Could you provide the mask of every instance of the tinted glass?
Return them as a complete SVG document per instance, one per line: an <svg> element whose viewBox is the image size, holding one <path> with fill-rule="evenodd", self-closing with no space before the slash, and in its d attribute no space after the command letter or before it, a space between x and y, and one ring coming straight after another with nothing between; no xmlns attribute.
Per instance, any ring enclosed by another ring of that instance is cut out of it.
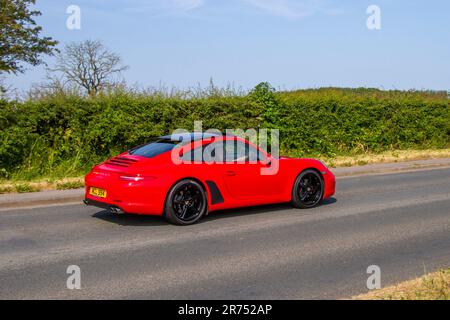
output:
<svg viewBox="0 0 450 320"><path fill-rule="evenodd" d="M254 163L261 159L262 154L258 155L259 153L257 149L250 145L239 141L234 141L234 145L228 141L225 145L225 153L227 162L233 162L235 161L239 163L245 163L249 162Z"/></svg>
<svg viewBox="0 0 450 320"><path fill-rule="evenodd" d="M224 142L220 141L199 147L186 153L182 156L182 160L188 162L213 162L220 163L227 162L231 163L235 162L242 163L255 163L258 161L266 161L264 154L254 147L240 141L228 141ZM217 150L221 150L221 152L216 152Z"/></svg>
<svg viewBox="0 0 450 320"><path fill-rule="evenodd" d="M142 146L136 148L129 151L129 154L151 158L161 154L172 150L179 143L178 141L164 140L158 140L158 141Z"/></svg>
<svg viewBox="0 0 450 320"><path fill-rule="evenodd" d="M208 162L209 159L204 159L205 149L210 148L209 146L213 145L211 144L207 144L200 147L198 147L183 154L181 158L184 162L188 163L195 162ZM215 156L215 153L213 149L212 152L207 153L213 157Z"/></svg>

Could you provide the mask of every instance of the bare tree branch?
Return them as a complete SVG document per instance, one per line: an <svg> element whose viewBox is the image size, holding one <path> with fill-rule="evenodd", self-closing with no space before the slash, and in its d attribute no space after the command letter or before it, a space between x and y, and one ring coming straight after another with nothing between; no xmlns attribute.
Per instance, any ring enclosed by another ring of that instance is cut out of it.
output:
<svg viewBox="0 0 450 320"><path fill-rule="evenodd" d="M117 82L117 77L129 67L122 64L122 60L120 56L108 50L100 41L87 40L79 43L71 43L65 46L62 52L57 55L57 61L54 68L48 70L61 73L65 77L67 81L77 85L85 89L89 95L95 95L105 87L113 85Z"/></svg>

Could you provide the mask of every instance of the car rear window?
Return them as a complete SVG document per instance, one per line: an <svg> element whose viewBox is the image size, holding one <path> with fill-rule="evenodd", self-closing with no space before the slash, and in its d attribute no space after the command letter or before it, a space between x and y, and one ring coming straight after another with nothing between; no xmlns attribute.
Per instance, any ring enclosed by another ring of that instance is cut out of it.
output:
<svg viewBox="0 0 450 320"><path fill-rule="evenodd" d="M180 142L178 141L174 141L166 139L162 139L164 140L158 140L145 145L134 148L129 151L129 154L133 155L142 156L147 158L151 158L166 152L170 151L177 146Z"/></svg>

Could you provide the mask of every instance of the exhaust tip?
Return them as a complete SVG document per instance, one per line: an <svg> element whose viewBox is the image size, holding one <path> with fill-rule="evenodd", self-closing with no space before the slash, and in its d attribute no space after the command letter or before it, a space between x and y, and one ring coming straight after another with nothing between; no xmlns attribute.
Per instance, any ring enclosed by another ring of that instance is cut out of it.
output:
<svg viewBox="0 0 450 320"><path fill-rule="evenodd" d="M125 213L121 208L113 206L111 206L108 208L111 213L121 215Z"/></svg>

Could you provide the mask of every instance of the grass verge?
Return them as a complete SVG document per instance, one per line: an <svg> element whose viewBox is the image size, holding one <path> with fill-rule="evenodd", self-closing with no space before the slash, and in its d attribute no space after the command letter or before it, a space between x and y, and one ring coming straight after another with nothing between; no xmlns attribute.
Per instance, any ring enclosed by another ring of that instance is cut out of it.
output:
<svg viewBox="0 0 450 320"><path fill-rule="evenodd" d="M432 159L443 158L450 158L450 149L426 149L422 150L404 150L388 151L376 154L367 153L363 154L347 156L339 156L332 158L324 158L323 161L331 167L343 167L360 166L368 164L383 163L391 163L407 161Z"/></svg>
<svg viewBox="0 0 450 320"><path fill-rule="evenodd" d="M449 269L443 270L423 276L423 277L408 281L395 285L354 297L355 300L450 300L450 267Z"/></svg>
<svg viewBox="0 0 450 320"><path fill-rule="evenodd" d="M339 156L332 158L321 158L329 167L341 167L360 166L368 164L381 163L389 163L407 161L432 159L441 158L450 158L450 149L433 149L429 150L407 150L389 151L377 154L372 154L368 153L359 155ZM81 188L84 186L84 180L81 175L80 177L76 177L59 179L55 178L45 178L38 180L29 180L17 178L10 180L0 180L0 194L7 193L15 193L32 192L48 190L61 190Z"/></svg>
<svg viewBox="0 0 450 320"><path fill-rule="evenodd" d="M75 178L67 178L53 181L49 180L35 181L23 181L19 180L15 181L5 181L0 183L0 194L9 193L21 193L42 191L49 190L63 190L81 188L84 186L84 177L77 177Z"/></svg>

